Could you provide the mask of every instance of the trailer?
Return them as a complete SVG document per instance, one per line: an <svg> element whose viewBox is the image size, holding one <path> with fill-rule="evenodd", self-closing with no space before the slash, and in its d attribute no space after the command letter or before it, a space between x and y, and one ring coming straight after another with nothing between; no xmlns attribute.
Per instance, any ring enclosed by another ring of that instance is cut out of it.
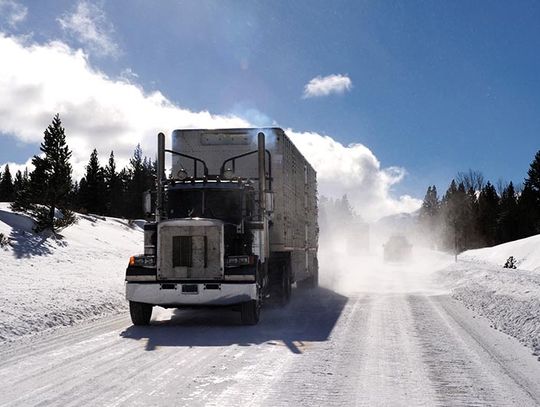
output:
<svg viewBox="0 0 540 407"><path fill-rule="evenodd" d="M318 268L317 255L318 241L316 173L281 128L243 129L185 129L172 131L172 149L165 149L165 137L161 132L158 136L157 184L154 221L144 226L144 254L130 257L126 273L126 297L129 302L132 320L135 325L149 325L153 306L172 308L204 306L231 306L240 311L243 324L257 324L262 304L270 299L285 305L289 300L293 283L302 289L318 286ZM165 153L171 154L172 160L168 177L165 170Z"/></svg>

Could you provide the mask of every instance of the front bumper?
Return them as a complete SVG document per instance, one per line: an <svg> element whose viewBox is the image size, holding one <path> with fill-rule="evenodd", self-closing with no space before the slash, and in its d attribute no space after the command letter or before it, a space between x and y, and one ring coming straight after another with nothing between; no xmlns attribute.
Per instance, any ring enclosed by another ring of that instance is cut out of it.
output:
<svg viewBox="0 0 540 407"><path fill-rule="evenodd" d="M187 306L191 305L195 306L202 305L233 305L242 303L251 300L257 299L256 283L243 283L237 284L229 283L225 284L221 283L170 283L166 282L160 283L148 283L126 282L126 300L162 306ZM190 292L185 292L187 287ZM196 292L193 286L197 287Z"/></svg>

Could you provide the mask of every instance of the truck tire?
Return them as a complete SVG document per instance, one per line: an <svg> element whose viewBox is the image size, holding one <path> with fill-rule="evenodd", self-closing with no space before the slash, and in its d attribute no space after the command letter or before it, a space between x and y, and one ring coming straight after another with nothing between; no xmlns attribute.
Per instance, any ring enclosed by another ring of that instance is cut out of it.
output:
<svg viewBox="0 0 540 407"><path fill-rule="evenodd" d="M297 281L297 288L304 290L307 289L313 289L318 288L319 284L318 274L318 270L316 270L313 275L303 280L299 281Z"/></svg>
<svg viewBox="0 0 540 407"><path fill-rule="evenodd" d="M272 263L269 268L269 289L268 293L272 303L279 306L285 306L290 300L292 288L292 277L290 263L290 259L281 259Z"/></svg>
<svg viewBox="0 0 540 407"><path fill-rule="evenodd" d="M296 281L296 285L299 290L305 290L311 287L311 282L310 284L311 277L308 278L303 280L298 280Z"/></svg>
<svg viewBox="0 0 540 407"><path fill-rule="evenodd" d="M310 279L310 288L315 289L319 287L319 275L318 266L315 270L314 274Z"/></svg>
<svg viewBox="0 0 540 407"><path fill-rule="evenodd" d="M256 300L251 300L241 304L241 320L243 325L255 325L259 322L260 310L260 302Z"/></svg>
<svg viewBox="0 0 540 407"><path fill-rule="evenodd" d="M281 278L280 297L280 302L282 306L284 306L289 303L291 297L292 285L292 281L290 272L288 268L284 265L282 272Z"/></svg>
<svg viewBox="0 0 540 407"><path fill-rule="evenodd" d="M303 280L299 281L296 282L296 287L297 287L303 290L307 289L318 288L319 286L319 265L317 261L317 258L315 258L315 266L313 272L313 274L307 278Z"/></svg>
<svg viewBox="0 0 540 407"><path fill-rule="evenodd" d="M149 304L131 301L129 302L130 308L130 313L131 319L133 324L137 326L145 326L149 325L152 313L153 305Z"/></svg>

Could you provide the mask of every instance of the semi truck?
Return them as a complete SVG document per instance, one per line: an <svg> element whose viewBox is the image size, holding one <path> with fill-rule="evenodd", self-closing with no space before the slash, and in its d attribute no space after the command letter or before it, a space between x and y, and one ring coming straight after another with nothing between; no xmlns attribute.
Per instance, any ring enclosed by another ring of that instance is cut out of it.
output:
<svg viewBox="0 0 540 407"><path fill-rule="evenodd" d="M248 325L258 324L263 303L269 301L284 305L289 301L293 284L300 288L312 288L318 285L318 261L317 186L316 173L281 128L181 129L172 131L172 146L167 150L163 133L158 134L156 190L153 221L144 225L144 253L131 257L126 271L125 288L133 325L149 325L154 305L166 308L229 306L240 311L241 323ZM167 176L165 166L166 153L170 170Z"/></svg>

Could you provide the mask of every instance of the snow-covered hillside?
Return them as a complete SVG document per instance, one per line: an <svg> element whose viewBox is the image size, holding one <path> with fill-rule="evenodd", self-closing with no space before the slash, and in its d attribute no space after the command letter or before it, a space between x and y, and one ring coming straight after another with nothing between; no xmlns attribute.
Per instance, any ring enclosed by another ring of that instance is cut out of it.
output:
<svg viewBox="0 0 540 407"><path fill-rule="evenodd" d="M506 243L492 247L466 251L459 257L473 261L484 262L502 266L511 255L517 262L517 268L532 271L540 272L540 234L534 236Z"/></svg>
<svg viewBox="0 0 540 407"><path fill-rule="evenodd" d="M441 280L452 289L453 296L478 313L488 318L494 327L517 338L522 342L535 350L536 354L540 356L540 234L528 238L515 241L488 248L466 251L459 256L459 261L439 273ZM512 255L517 261L517 269L502 268L506 261Z"/></svg>
<svg viewBox="0 0 540 407"><path fill-rule="evenodd" d="M61 325L70 325L83 320L128 309L123 294L123 278L129 256L141 251L143 238L140 223L130 223L125 220L84 215L77 215L78 222L61 232L62 239L32 232L33 221L26 216L10 211L8 203L0 203L0 232L9 239L10 244L0 248L0 342Z"/></svg>

